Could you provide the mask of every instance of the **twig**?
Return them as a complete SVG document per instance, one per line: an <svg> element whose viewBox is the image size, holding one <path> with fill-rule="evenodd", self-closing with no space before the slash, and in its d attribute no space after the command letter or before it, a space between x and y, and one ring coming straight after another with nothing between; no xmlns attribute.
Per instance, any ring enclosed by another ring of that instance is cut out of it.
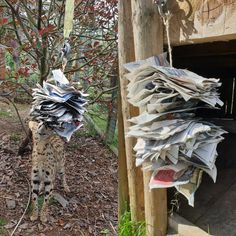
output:
<svg viewBox="0 0 236 236"><path fill-rule="evenodd" d="M28 89L23 86L23 84L19 84L22 89L31 97L34 97L32 95L28 90Z"/></svg>
<svg viewBox="0 0 236 236"><path fill-rule="evenodd" d="M173 67L172 49L171 47L169 27L170 19L172 16L172 14L168 11L166 15L164 16L162 16L163 22L165 26L167 39L168 49L169 56L170 66Z"/></svg>
<svg viewBox="0 0 236 236"><path fill-rule="evenodd" d="M25 127L20 115L18 110L15 104L10 98L6 97L8 101L12 104L16 112L20 122L24 131L26 135L27 137L28 135L28 133Z"/></svg>
<svg viewBox="0 0 236 236"><path fill-rule="evenodd" d="M22 23L22 19L17 11L14 7L9 0L4 0L5 2L10 8L12 12L12 14L14 14L16 18L17 19L19 24L23 31L26 37L30 43L33 48L34 46L33 40L25 26L23 22Z"/></svg>
<svg viewBox="0 0 236 236"><path fill-rule="evenodd" d="M80 230L79 230L81 234L82 232L82 236L85 236L83 232Z"/></svg>
<svg viewBox="0 0 236 236"><path fill-rule="evenodd" d="M110 220L109 224L110 222L111 227L115 234L116 236L117 234L117 233L112 223L111 222Z"/></svg>
<svg viewBox="0 0 236 236"><path fill-rule="evenodd" d="M41 24L42 18L41 20L42 15L43 5L42 0L39 0L38 5L38 17L37 21L38 19L37 25L37 29L40 30L41 28Z"/></svg>
<svg viewBox="0 0 236 236"><path fill-rule="evenodd" d="M97 83L91 84L87 87L85 87L87 88L83 91L86 92L92 87L97 87L101 85L102 83L103 85L103 81L101 81Z"/></svg>
<svg viewBox="0 0 236 236"><path fill-rule="evenodd" d="M82 65L76 68L69 70L65 71L64 74L77 72L78 71L82 68L84 67L96 59L97 57L102 55L105 51L107 49L113 44L113 42L109 44L102 50L102 51L92 58Z"/></svg>
<svg viewBox="0 0 236 236"><path fill-rule="evenodd" d="M28 179L24 176L24 177L26 180L28 184L28 186L29 192L27 205L22 215L14 229L11 234L11 236L13 236L21 222L26 213L28 208L30 204L31 197L30 184Z"/></svg>
<svg viewBox="0 0 236 236"><path fill-rule="evenodd" d="M19 156L23 156L26 150L27 145L29 144L32 139L32 132L28 127L28 134L25 138L21 143L18 150L18 154Z"/></svg>
<svg viewBox="0 0 236 236"><path fill-rule="evenodd" d="M118 88L118 86L116 86L111 88L110 88L106 90L104 90L98 94L96 98L89 102L89 106L90 105L94 103L103 95L107 93L110 93Z"/></svg>
<svg viewBox="0 0 236 236"><path fill-rule="evenodd" d="M16 201L20 201L16 199L10 197L0 196L0 198L12 200Z"/></svg>

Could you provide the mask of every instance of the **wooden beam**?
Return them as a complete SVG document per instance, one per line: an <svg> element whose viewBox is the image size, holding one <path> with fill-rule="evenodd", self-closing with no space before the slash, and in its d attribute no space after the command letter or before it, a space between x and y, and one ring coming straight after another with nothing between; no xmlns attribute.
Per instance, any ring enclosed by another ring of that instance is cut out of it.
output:
<svg viewBox="0 0 236 236"><path fill-rule="evenodd" d="M127 168L126 159L125 142L124 131L124 127L122 110L121 97L120 91L119 90L118 103L118 140L119 144L118 153L118 214L119 220L120 222L120 218L125 212L129 203L129 199L128 180Z"/></svg>
<svg viewBox="0 0 236 236"><path fill-rule="evenodd" d="M169 222L169 226L173 229L179 234L177 235L196 236L210 236L210 234L204 231L190 222L185 219L177 214L174 213L173 215L169 217L168 222Z"/></svg>
<svg viewBox="0 0 236 236"><path fill-rule="evenodd" d="M127 99L127 94L126 87L128 82L124 78L125 71L123 65L124 64L135 60L134 49L133 32L131 18L131 0L120 0L118 5L119 9L119 19L118 23L119 25L118 30L119 30L118 34L119 60L120 84L120 88L122 109L124 125L124 133L129 127L129 123L126 121L133 116L138 115L138 109L128 104ZM135 138L125 138L126 160L126 165L124 156L120 161L121 166L119 166L120 170L127 165L129 193L130 201L130 205L131 217L132 221L136 222L144 220L144 201L143 184L142 171L135 167L135 159L133 153L133 147L135 143ZM120 145L119 148L123 148ZM121 188L119 191L123 191Z"/></svg>
<svg viewBox="0 0 236 236"><path fill-rule="evenodd" d="M199 44L195 44L178 46L172 48L173 57L183 58L186 57L190 58L191 57L203 57L216 56L216 57L225 55L226 56L231 55L235 55L236 53L236 40L231 40L233 41L223 42L219 42Z"/></svg>
<svg viewBox="0 0 236 236"><path fill-rule="evenodd" d="M160 53L163 51L163 30L161 18L158 14L156 5L154 4L152 0L132 0L133 29L134 33L135 57L136 60L141 60ZM149 183L151 175L150 170L149 172L145 171L143 175L144 177L144 189L145 209L146 231L146 235L151 236L165 236L167 227L167 198L166 189L157 189L150 191L149 187Z"/></svg>
<svg viewBox="0 0 236 236"><path fill-rule="evenodd" d="M186 68L196 67L214 69L216 73L217 71L218 70L224 68L224 69L233 68L231 69L236 69L235 67L236 63L236 56L234 55L230 55L226 56L219 56L199 57L175 57L174 60L174 65L178 68L181 64L181 68L183 68L183 66Z"/></svg>
<svg viewBox="0 0 236 236"><path fill-rule="evenodd" d="M168 8L172 14L172 17L170 21L170 36L172 45L184 45L194 43L200 43L218 41L226 41L236 39L236 26L235 22L236 16L236 1L228 0L221 1L215 0L190 0L186 1L178 0L174 0L172 1L168 1Z"/></svg>

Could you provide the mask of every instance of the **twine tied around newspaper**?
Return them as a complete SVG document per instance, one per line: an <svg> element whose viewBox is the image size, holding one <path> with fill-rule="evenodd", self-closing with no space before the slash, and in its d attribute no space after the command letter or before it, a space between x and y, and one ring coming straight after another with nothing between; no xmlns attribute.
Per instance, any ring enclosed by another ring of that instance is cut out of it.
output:
<svg viewBox="0 0 236 236"><path fill-rule="evenodd" d="M165 27L166 34L167 40L168 50L170 66L173 67L172 50L170 41L170 37L169 30L170 20L172 16L172 15L168 9L167 6L167 0L156 0L155 3L157 4L159 13L162 19L163 23Z"/></svg>
<svg viewBox="0 0 236 236"><path fill-rule="evenodd" d="M64 42L62 49L61 47L60 56L60 60L62 63L62 70L64 73L65 68L67 64L69 55L71 50L71 47L69 43L69 39L67 37Z"/></svg>

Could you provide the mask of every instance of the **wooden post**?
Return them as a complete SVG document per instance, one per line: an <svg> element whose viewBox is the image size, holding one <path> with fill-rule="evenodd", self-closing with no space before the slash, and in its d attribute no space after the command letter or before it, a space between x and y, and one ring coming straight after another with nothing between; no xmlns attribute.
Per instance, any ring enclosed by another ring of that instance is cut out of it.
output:
<svg viewBox="0 0 236 236"><path fill-rule="evenodd" d="M155 55L162 53L163 49L163 31L162 22L160 17L158 13L157 7L153 0L132 0L132 6L133 26L134 38L135 52L136 60L144 59L149 57ZM144 189L145 209L146 231L147 236L165 236L167 227L167 198L166 189L157 189L150 191L149 188L149 183L151 175L151 172L144 172Z"/></svg>
<svg viewBox="0 0 236 236"><path fill-rule="evenodd" d="M118 154L118 216L120 221L120 217L124 214L127 209L127 205L129 204L129 200L128 179L127 171L126 156L125 145L124 130L123 117L122 113L121 102L121 96L119 91L118 98L118 139L119 143Z"/></svg>
<svg viewBox="0 0 236 236"><path fill-rule="evenodd" d="M136 108L128 104L127 99L126 100L127 94L126 87L128 82L123 78L125 72L123 66L124 63L130 62L135 60L133 35L131 13L131 0L119 0L119 34L118 42L119 48L119 62L120 82L120 86L122 109L124 124L124 128L125 132L128 128L130 124L126 121L131 117L139 114L138 108ZM135 166L135 160L133 151L133 147L136 142L134 138L125 138L126 160L128 173L129 193L130 203L131 219L135 222L144 220L144 203L143 182L142 171ZM119 167L120 169L125 168L125 159L123 158Z"/></svg>

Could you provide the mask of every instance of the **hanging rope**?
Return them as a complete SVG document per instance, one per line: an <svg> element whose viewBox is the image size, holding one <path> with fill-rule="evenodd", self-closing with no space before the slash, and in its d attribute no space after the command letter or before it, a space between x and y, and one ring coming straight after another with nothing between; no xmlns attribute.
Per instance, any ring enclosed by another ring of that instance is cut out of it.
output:
<svg viewBox="0 0 236 236"><path fill-rule="evenodd" d="M67 64L69 53L70 55L71 47L69 43L69 37L71 32L73 28L74 9L75 0L66 0L65 7L64 26L64 33L63 31L64 39L64 43L60 53L60 59L62 63L62 69L63 73Z"/></svg>
<svg viewBox="0 0 236 236"><path fill-rule="evenodd" d="M164 15L166 16L161 16L164 24L165 26L166 33L167 39L168 50L169 58L170 66L173 67L172 51L170 40L169 27L170 18L172 17L172 16L169 11L168 12L168 13Z"/></svg>
<svg viewBox="0 0 236 236"><path fill-rule="evenodd" d="M168 50L170 66L173 67L172 50L170 41L170 37L169 30L170 20L172 16L172 15L168 9L167 8L167 0L156 0L156 5L157 3L159 13L163 21L163 23L165 27L166 34L167 40Z"/></svg>
<svg viewBox="0 0 236 236"><path fill-rule="evenodd" d="M71 47L69 43L68 39L65 39L65 41L62 48L61 49L60 55L60 59L62 63L62 70L64 73L65 68L67 64L69 53L70 55Z"/></svg>

